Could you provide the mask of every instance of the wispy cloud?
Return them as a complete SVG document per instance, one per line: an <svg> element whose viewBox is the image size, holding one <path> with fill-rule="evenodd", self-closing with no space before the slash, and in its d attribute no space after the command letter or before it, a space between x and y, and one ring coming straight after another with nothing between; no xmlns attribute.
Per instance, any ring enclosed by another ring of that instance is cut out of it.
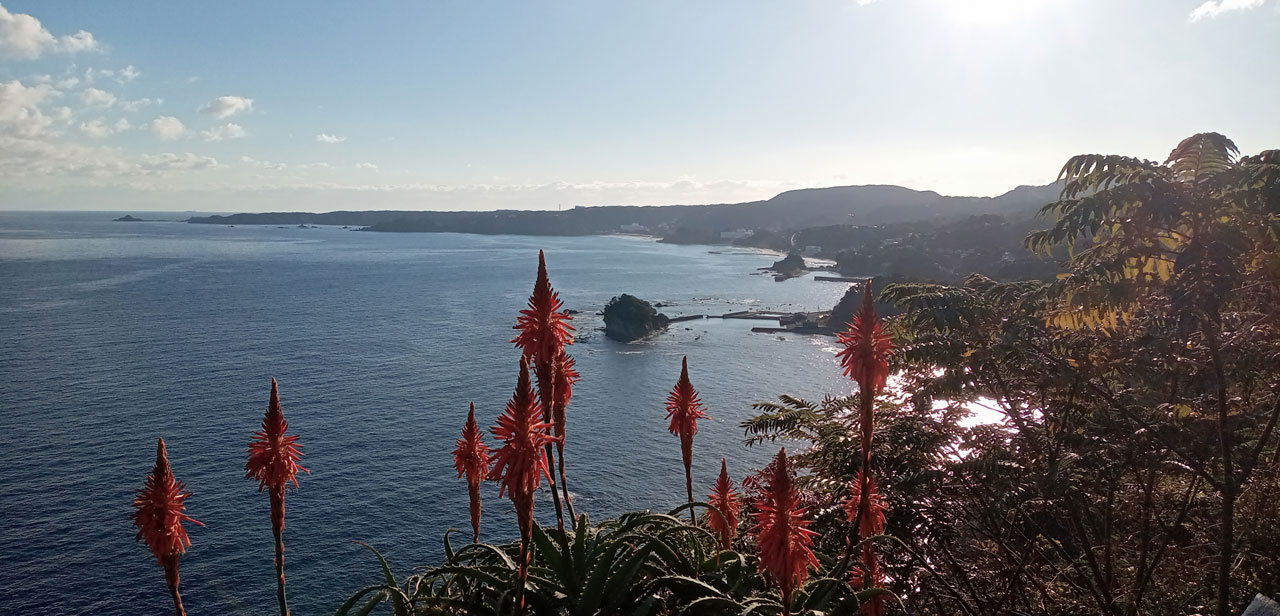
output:
<svg viewBox="0 0 1280 616"><path fill-rule="evenodd" d="M246 137L248 133L242 126L234 123L228 123L223 125L217 126L202 132L206 142L213 142Z"/></svg>
<svg viewBox="0 0 1280 616"><path fill-rule="evenodd" d="M248 156L241 156L241 162L261 169L278 170L282 170L288 167L287 163L258 160Z"/></svg>
<svg viewBox="0 0 1280 616"><path fill-rule="evenodd" d="M125 111L130 112L137 112L144 108L154 104L158 105L163 103L163 99L144 98L139 99L123 101L120 102L120 108Z"/></svg>
<svg viewBox="0 0 1280 616"><path fill-rule="evenodd" d="M223 119L253 110L254 99L238 96L221 96L200 107L199 111L212 115L219 119Z"/></svg>
<svg viewBox="0 0 1280 616"><path fill-rule="evenodd" d="M73 34L56 37L43 26L39 20L29 14L11 13L0 4L0 60L9 59L34 59L50 52L76 53L80 52L101 51L101 46L90 32L81 30Z"/></svg>
<svg viewBox="0 0 1280 616"><path fill-rule="evenodd" d="M1244 11L1259 8L1265 4L1267 0L1207 0L1191 12L1188 18L1188 22L1193 23L1207 19L1213 19L1230 12Z"/></svg>
<svg viewBox="0 0 1280 616"><path fill-rule="evenodd" d="M323 133L317 135L315 139L318 143L333 144L343 143L346 139L344 136L339 136Z"/></svg>
<svg viewBox="0 0 1280 616"><path fill-rule="evenodd" d="M368 170L374 170L378 169L377 165L372 163L367 162L363 162L355 165L355 169Z"/></svg>

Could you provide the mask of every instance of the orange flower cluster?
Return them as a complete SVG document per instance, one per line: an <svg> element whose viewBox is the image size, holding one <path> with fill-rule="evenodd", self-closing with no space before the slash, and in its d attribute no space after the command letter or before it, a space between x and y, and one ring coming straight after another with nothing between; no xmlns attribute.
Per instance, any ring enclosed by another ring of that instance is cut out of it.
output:
<svg viewBox="0 0 1280 616"><path fill-rule="evenodd" d="M574 328L568 324L572 317L563 308L563 303L550 284L543 252L539 250L539 267L533 293L528 302L528 308L522 309L514 327L520 332L512 341L521 349L524 356L535 363L549 363L555 360L559 352L566 345L572 343L572 332Z"/></svg>
<svg viewBox="0 0 1280 616"><path fill-rule="evenodd" d="M137 530L137 539L145 542L156 558L159 565L164 566L167 560L182 555L191 543L182 522L189 522L204 526L201 522L195 520L186 515L184 501L191 495L182 482L175 479L171 469L163 439L158 439L155 466L135 498L133 504L135 510L131 517Z"/></svg>
<svg viewBox="0 0 1280 616"><path fill-rule="evenodd" d="M311 472L299 465L298 461L303 454L299 451L298 436L285 436L288 424L283 415L279 398L277 381L272 377L270 395L268 408L262 422L262 429L255 432L249 446L249 458L245 466L246 478L259 481L259 492L266 488L282 488L291 481L297 488L297 474L299 470Z"/></svg>
<svg viewBox="0 0 1280 616"><path fill-rule="evenodd" d="M457 445L454 451L454 464L460 479L465 475L468 482L471 520L473 528L473 542L478 542L481 514L480 484L488 473L490 450L483 440L483 435L475 420L475 403L471 403L467 420L464 426L462 437L456 441Z"/></svg>
<svg viewBox="0 0 1280 616"><path fill-rule="evenodd" d="M865 286L863 303L858 313L852 318L847 331L838 334L838 341L846 347L838 353L846 375L864 387L872 387L878 390L885 386L889 372L888 358L891 352L892 344L890 336L884 332L883 327L875 312L873 296L869 280Z"/></svg>
<svg viewBox="0 0 1280 616"><path fill-rule="evenodd" d="M732 542L737 533L740 509L739 495L734 491L732 482L727 471L726 459L722 458L721 471L708 498L709 503L715 509L709 513L708 524L720 540L721 549L728 550L732 548Z"/></svg>
<svg viewBox="0 0 1280 616"><path fill-rule="evenodd" d="M689 378L687 356L682 361L682 369L679 379L668 396L666 404L667 416L670 421L669 432L680 437L682 459L685 470L688 502L693 503L692 477L691 473L692 457L692 440L697 431L697 419L711 419L706 413L700 399ZM694 513L690 510L691 520Z"/></svg>
<svg viewBox="0 0 1280 616"><path fill-rule="evenodd" d="M803 585L808 576L809 567L818 567L818 561L812 551L814 532L807 528L811 522L805 518L805 509L799 506L799 497L794 485L784 447L778 453L759 499L754 505L756 511L752 514L756 524L753 531L759 550L759 572L768 574L780 588L785 609L789 606L792 591Z"/></svg>
<svg viewBox="0 0 1280 616"><path fill-rule="evenodd" d="M186 614L179 591L180 576L179 559L191 542L182 523L189 522L203 526L200 522L189 517L185 512L185 501L190 495L184 485L173 476L163 439L158 439L155 465L133 501L134 511L131 516L134 526L138 529L136 538L145 542L160 565L165 569L167 583L177 615L182 616Z"/></svg>

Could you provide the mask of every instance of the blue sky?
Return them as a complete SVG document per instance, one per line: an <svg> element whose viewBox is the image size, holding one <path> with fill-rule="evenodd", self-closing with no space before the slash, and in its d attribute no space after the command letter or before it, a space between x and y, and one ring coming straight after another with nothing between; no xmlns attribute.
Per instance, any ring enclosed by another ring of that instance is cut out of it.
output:
<svg viewBox="0 0 1280 616"><path fill-rule="evenodd" d="M554 208L560 205L715 203L767 198L789 188L858 184L895 184L959 195L997 195L1018 185L1050 182L1066 157L1083 152L1123 153L1161 160L1179 139L1199 131L1222 131L1248 152L1280 147L1280 0L909 0L425 2L311 3L44 2L0 0L0 209L264 210Z"/></svg>

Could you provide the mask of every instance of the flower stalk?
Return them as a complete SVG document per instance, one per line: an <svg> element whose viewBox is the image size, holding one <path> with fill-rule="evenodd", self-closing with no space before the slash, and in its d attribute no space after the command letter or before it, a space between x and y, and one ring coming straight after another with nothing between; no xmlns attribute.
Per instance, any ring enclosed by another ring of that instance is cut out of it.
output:
<svg viewBox="0 0 1280 616"><path fill-rule="evenodd" d="M277 598L281 616L288 616L284 567L284 547L282 537L285 519L285 486L291 481L298 488L297 471L311 472L297 463L302 455L297 435L287 436L288 424L283 415L279 398L277 382L273 377L268 407L261 424L262 430L255 432L248 446L249 457L245 466L246 478L257 480L259 484L259 493L265 489L269 493L270 516L274 541L274 562L277 578Z"/></svg>
<svg viewBox="0 0 1280 616"><path fill-rule="evenodd" d="M519 332L512 341L521 349L523 358L529 361L537 377L539 402L543 415L543 422L552 426L552 435L563 440L563 433L556 431L555 412L556 403L559 398L556 393L557 384L564 379L557 374L561 362L559 358L567 344L571 344L573 327L567 323L572 318L563 307L563 303L549 283L544 253L540 249L538 271L533 292L528 301L528 308L522 310L515 327ZM560 532L564 531L564 508L561 503L560 491L556 487L555 459L553 455L552 445L548 442L545 446L548 477ZM566 486L563 495L573 517L572 507ZM560 473L562 483L565 474Z"/></svg>

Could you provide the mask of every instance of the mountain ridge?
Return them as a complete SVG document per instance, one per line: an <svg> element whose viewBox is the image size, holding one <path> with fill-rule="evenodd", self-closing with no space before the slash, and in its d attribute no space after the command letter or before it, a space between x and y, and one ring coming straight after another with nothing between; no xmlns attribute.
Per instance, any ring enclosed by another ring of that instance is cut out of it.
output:
<svg viewBox="0 0 1280 616"><path fill-rule="evenodd" d="M563 211L529 210L461 211L343 210L321 213L291 212L248 213L194 217L186 221L195 224L313 224L359 226L371 231L400 232L456 232L490 234L555 235L588 235L626 232L659 234L669 237L714 237L742 229L777 231L838 224L875 225L991 214L1014 216L1029 215L1044 204L1056 199L1058 184L1042 186L1023 185L995 197L946 196L931 190L923 191L892 185L856 185L786 190L766 200L722 204L625 206L621 205L579 206Z"/></svg>

